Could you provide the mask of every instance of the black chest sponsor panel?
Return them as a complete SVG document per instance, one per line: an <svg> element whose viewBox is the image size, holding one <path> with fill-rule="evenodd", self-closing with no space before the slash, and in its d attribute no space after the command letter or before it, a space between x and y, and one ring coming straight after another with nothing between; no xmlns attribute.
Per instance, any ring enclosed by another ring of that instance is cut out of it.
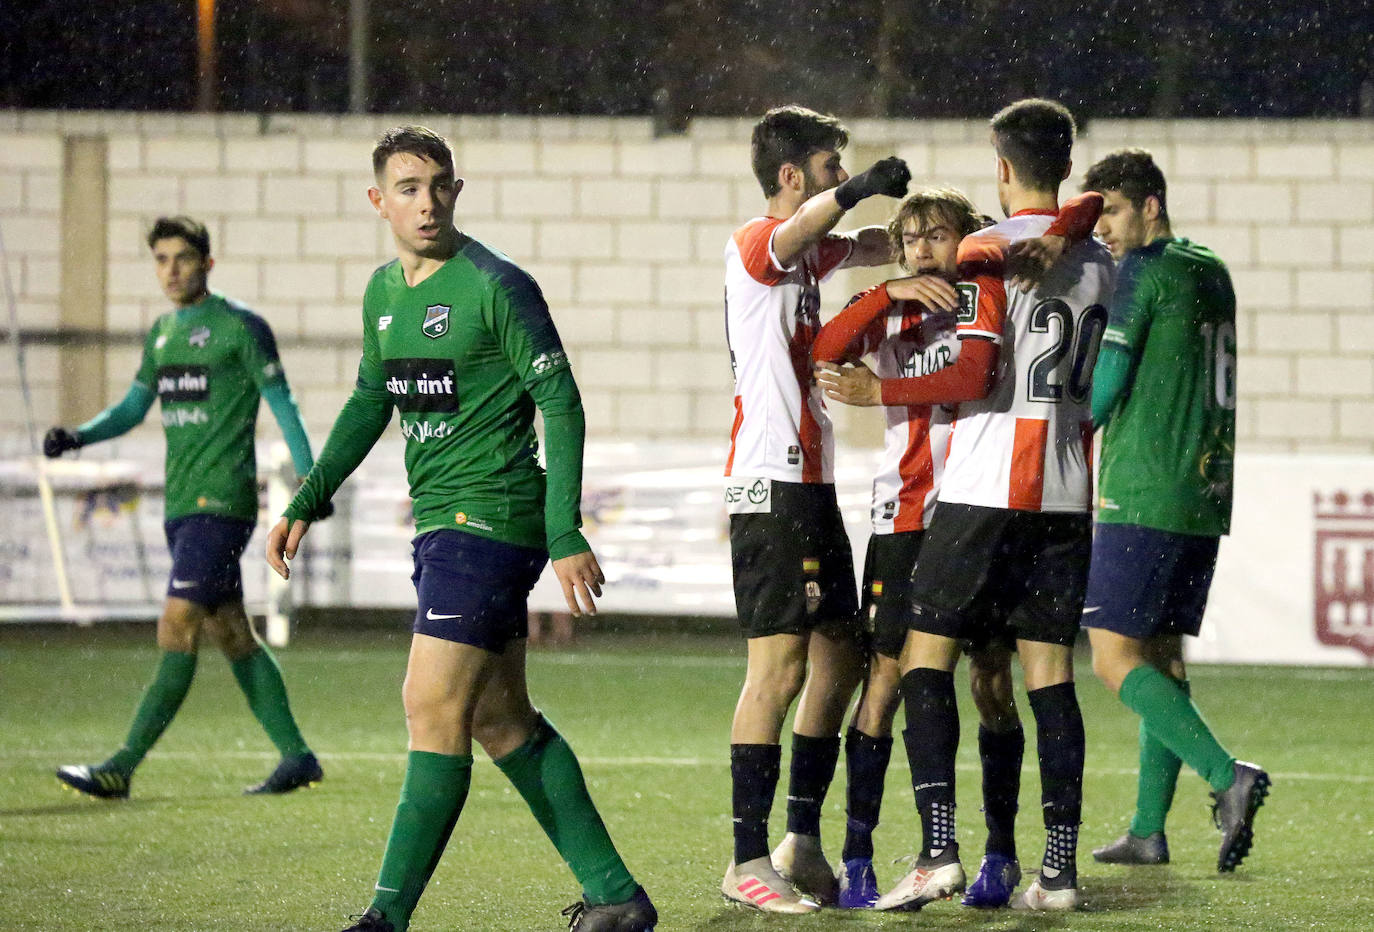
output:
<svg viewBox="0 0 1374 932"><path fill-rule="evenodd" d="M450 359L397 358L383 360L383 368L386 378L385 386L395 406L403 413L456 413L459 409L454 360Z"/></svg>
<svg viewBox="0 0 1374 932"><path fill-rule="evenodd" d="M202 402L208 399L210 392L210 371L208 367L197 365L169 365L158 367L156 373L157 379L156 392L162 404L177 403Z"/></svg>

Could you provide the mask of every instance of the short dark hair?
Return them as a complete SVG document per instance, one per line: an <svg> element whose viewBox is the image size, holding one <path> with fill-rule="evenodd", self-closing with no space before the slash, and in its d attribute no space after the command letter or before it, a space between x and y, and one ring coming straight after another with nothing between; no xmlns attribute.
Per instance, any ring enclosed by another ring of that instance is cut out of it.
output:
<svg viewBox="0 0 1374 932"><path fill-rule="evenodd" d="M990 120L997 154L1010 162L1021 184L1038 191L1057 191L1069 167L1076 126L1073 116L1068 109L1058 102L1039 98L1019 100L1002 110Z"/></svg>
<svg viewBox="0 0 1374 932"><path fill-rule="evenodd" d="M1164 175L1149 151L1141 148L1126 148L1111 152L1097 161L1086 172L1083 190L1104 193L1108 191L1118 192L1138 210L1142 207L1146 199L1152 195L1158 200L1161 218L1167 218L1166 183Z"/></svg>
<svg viewBox="0 0 1374 932"><path fill-rule="evenodd" d="M818 151L829 150L839 151L848 143L848 129L835 117L797 105L788 105L768 110L754 126L751 141L751 158L753 171L761 186L765 197L772 197L782 189L776 177L782 165L789 163L804 167L809 156Z"/></svg>
<svg viewBox="0 0 1374 932"><path fill-rule="evenodd" d="M208 231L204 224L187 215L158 217L146 236L148 248L153 249L159 240L170 238L182 238L200 253L202 259L210 256L210 239Z"/></svg>
<svg viewBox="0 0 1374 932"><path fill-rule="evenodd" d="M934 220L945 223L962 237L983 228L985 220L966 195L954 188L922 188L911 194L902 201L887 227L889 239L902 267L906 268L902 245L904 228L909 220L916 219L918 223L928 225Z"/></svg>
<svg viewBox="0 0 1374 932"><path fill-rule="evenodd" d="M419 125L402 125L387 130L379 139L373 151L372 160L375 178L381 178L388 160L393 154L406 153L427 159L454 172L454 162L452 152L445 138L429 128Z"/></svg>

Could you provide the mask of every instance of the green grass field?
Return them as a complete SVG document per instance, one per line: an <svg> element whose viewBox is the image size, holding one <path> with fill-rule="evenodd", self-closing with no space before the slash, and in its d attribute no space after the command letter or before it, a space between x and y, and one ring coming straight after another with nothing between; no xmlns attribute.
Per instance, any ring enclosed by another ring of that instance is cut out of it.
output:
<svg viewBox="0 0 1374 932"><path fill-rule="evenodd" d="M1134 795L1135 719L1090 678L1080 689L1089 738L1079 878L1087 909L1065 917L979 912L940 902L915 915L824 913L792 920L727 907L717 891L730 852L728 726L743 670L743 647L735 641L704 637L594 635L566 649L531 652L531 691L579 754L590 786L624 857L660 908L662 930L958 928L983 930L1374 929L1374 670L1201 667L1193 671L1194 692L1222 740L1242 757L1263 763L1276 780L1251 857L1234 876L1215 874L1216 842L1204 782L1185 769L1169 828L1173 865L1133 869L1095 865L1088 850L1122 832ZM405 736L399 697L408 633L304 633L280 655L300 723L327 770L321 786L281 798L243 798L240 788L263 777L276 760L219 655L206 653L182 714L138 772L129 802L99 802L65 792L51 774L55 764L100 761L120 742L155 657L151 628L0 628L0 930L318 930L336 932L368 902L403 775ZM565 928L558 911L578 898L577 887L513 790L479 753L470 800L412 925L413 930L549 930ZM903 752L894 752L882 825L876 834L880 886L894 882L906 869L886 861L909 852L919 834ZM967 870L975 869L982 844L974 721L966 717L959 761L960 836ZM1033 729L1022 701L1029 733L1019 838L1023 867L1037 864L1041 845ZM826 849L837 860L843 828L843 764L826 806ZM774 841L785 825L781 802L771 822Z"/></svg>

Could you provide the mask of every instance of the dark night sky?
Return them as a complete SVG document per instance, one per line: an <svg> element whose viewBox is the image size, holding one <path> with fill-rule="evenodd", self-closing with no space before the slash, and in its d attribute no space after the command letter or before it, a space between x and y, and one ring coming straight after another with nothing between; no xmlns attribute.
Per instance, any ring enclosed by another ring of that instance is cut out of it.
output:
<svg viewBox="0 0 1374 932"><path fill-rule="evenodd" d="M1017 9L993 0L860 0L810 9L768 0L668 0L652 4L605 0L430 0L372 0L372 109L402 111L645 114L653 111L656 90L667 87L680 109L705 114L753 113L784 98L847 113L877 113L878 48L885 7L894 64L887 108L892 116L982 116L1018 95L1038 94L1060 98L1084 116L1339 116L1359 113L1361 83L1374 98L1374 6L1366 1L1291 2L1100 0L1086 16L1077 0L1038 0ZM194 0L121 0L114 2L23 0L0 8L0 107L189 110L196 100ZM346 0L218 0L219 102L224 110L345 110L348 96Z"/></svg>

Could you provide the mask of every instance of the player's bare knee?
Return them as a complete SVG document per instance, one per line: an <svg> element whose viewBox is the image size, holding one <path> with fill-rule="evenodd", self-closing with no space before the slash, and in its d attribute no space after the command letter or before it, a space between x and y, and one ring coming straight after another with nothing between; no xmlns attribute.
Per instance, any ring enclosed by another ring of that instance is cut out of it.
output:
<svg viewBox="0 0 1374 932"><path fill-rule="evenodd" d="M161 650L185 653L193 653L197 652L202 625L207 612L203 607L189 601L178 599L169 599L157 623L157 644Z"/></svg>

